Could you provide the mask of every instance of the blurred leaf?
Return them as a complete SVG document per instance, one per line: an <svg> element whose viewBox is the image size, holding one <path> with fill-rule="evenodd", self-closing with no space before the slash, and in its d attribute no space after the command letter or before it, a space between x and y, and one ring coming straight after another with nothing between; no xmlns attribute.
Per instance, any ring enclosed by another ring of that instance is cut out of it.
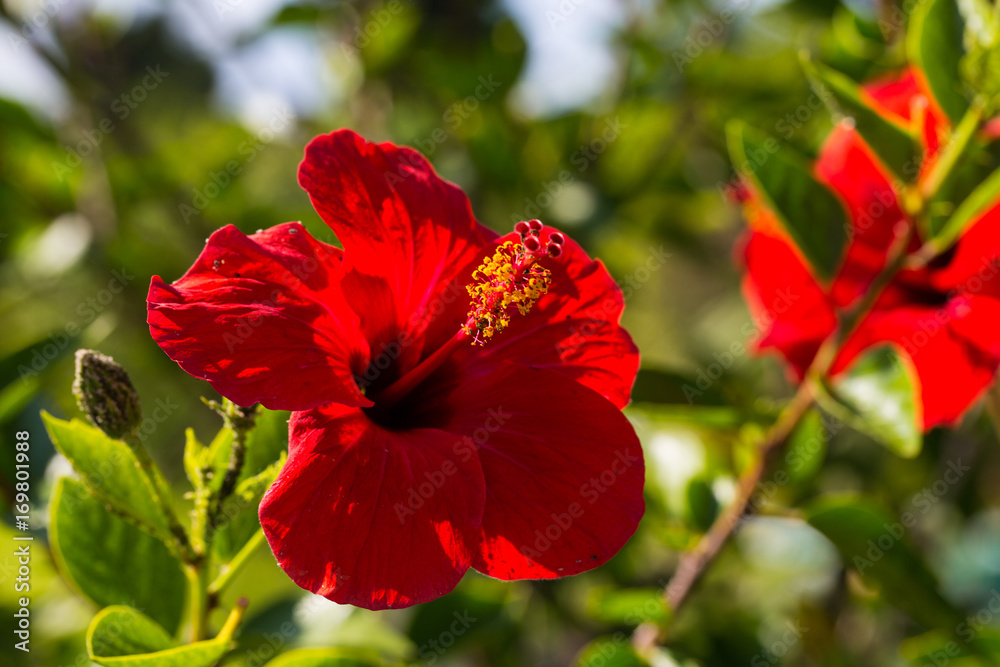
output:
<svg viewBox="0 0 1000 667"><path fill-rule="evenodd" d="M953 630L961 620L961 615L939 594L936 580L921 558L903 539L908 529L917 519L911 515L892 518L874 503L860 498L846 496L823 498L807 507L806 514L808 522L827 537L838 550L846 566L855 570L867 585L879 588L887 601L927 628L940 628Z"/></svg>
<svg viewBox="0 0 1000 667"><path fill-rule="evenodd" d="M42 338L0 360L0 386L6 387L19 380L23 382L38 375L52 364L75 351L80 335L70 336L60 331L50 337ZM55 350L51 355L47 352L50 348Z"/></svg>
<svg viewBox="0 0 1000 667"><path fill-rule="evenodd" d="M69 478L59 479L51 501L49 535L54 557L67 579L83 594L99 606L127 604L141 608L164 627L177 628L181 618L186 586L186 579L178 562L162 543L106 509L103 503L93 497L82 483Z"/></svg>
<svg viewBox="0 0 1000 667"><path fill-rule="evenodd" d="M942 665L946 663L951 665L968 664L965 660L952 663L953 659L967 658L977 655L1000 656L1000 632L993 629L972 624L967 619L956 628L954 633L935 630L904 640L900 646L900 654L909 661L916 663ZM978 661L971 664L983 664Z"/></svg>
<svg viewBox="0 0 1000 667"><path fill-rule="evenodd" d="M599 638L587 644L581 651L573 663L574 667L647 667L648 663L641 658L632 648L628 636L620 632L611 636Z"/></svg>
<svg viewBox="0 0 1000 667"><path fill-rule="evenodd" d="M267 663L267 667L380 667L391 664L383 660L377 652L368 650L351 648L331 648L329 649L299 649L288 652Z"/></svg>
<svg viewBox="0 0 1000 667"><path fill-rule="evenodd" d="M587 613L592 618L605 624L624 625L634 627L646 622L665 624L671 616L663 597L663 590L659 588L640 588L623 590L600 588L592 591L587 601Z"/></svg>
<svg viewBox="0 0 1000 667"><path fill-rule="evenodd" d="M689 481L686 491L687 499L687 507L691 524L700 530L706 531L714 520L718 512L718 502L711 486L711 480L704 477L695 477Z"/></svg>
<svg viewBox="0 0 1000 667"><path fill-rule="evenodd" d="M822 466L827 449L828 434L821 413L814 409L806 414L791 435L784 460L784 468L792 481L799 482L810 479Z"/></svg>
<svg viewBox="0 0 1000 667"><path fill-rule="evenodd" d="M855 429L870 436L902 457L913 458L919 454L923 441L921 424L918 414L920 404L915 375L908 362L891 347L885 346L870 351L854 362L847 373L827 388L830 400L820 397L823 407Z"/></svg>
<svg viewBox="0 0 1000 667"><path fill-rule="evenodd" d="M748 422L748 417L746 413L738 409L730 407L711 407L671 405L640 404L631 408L639 411L656 421L667 423L678 423L720 430L736 430Z"/></svg>
<svg viewBox="0 0 1000 667"><path fill-rule="evenodd" d="M232 639L224 637L182 645L157 623L136 609L126 606L111 606L101 611L93 620L87 634L87 649L90 660L105 667L210 667L216 664L228 650Z"/></svg>
<svg viewBox="0 0 1000 667"><path fill-rule="evenodd" d="M819 277L828 281L835 275L847 243L847 218L841 202L812 176L812 167L801 155L776 139L745 127L742 122L732 121L726 126L731 157L740 174L751 179L755 188L774 212Z"/></svg>
<svg viewBox="0 0 1000 667"><path fill-rule="evenodd" d="M908 29L906 47L909 60L922 70L937 102L954 123L959 123L968 107L968 102L959 87L960 77L960 63L963 55L961 19L954 0L926 0L917 4L911 16Z"/></svg>
<svg viewBox="0 0 1000 667"><path fill-rule="evenodd" d="M689 404L696 402L705 405L726 405L726 399L710 379L702 380L697 377L687 376L677 372L659 369L641 368L638 373L632 392L632 401L637 402Z"/></svg>
<svg viewBox="0 0 1000 667"><path fill-rule="evenodd" d="M962 202L936 235L934 240L942 251L947 249L965 233L972 224L978 221L985 212L997 204L1000 199L1000 169L997 169L978 185Z"/></svg>
<svg viewBox="0 0 1000 667"><path fill-rule="evenodd" d="M155 498L153 485L139 465L130 447L123 442L110 438L98 429L79 420L63 421L43 411L42 417L51 439L57 450L65 456L79 473L90 491L104 501L114 505L115 510L134 521L141 527L169 543L171 538L167 519Z"/></svg>
<svg viewBox="0 0 1000 667"><path fill-rule="evenodd" d="M853 119L855 129L883 162L902 180L911 180L919 172L920 151L914 136L904 127L876 110L868 100L860 87L848 77L819 63L804 60L803 65L815 87L822 91L821 96L834 112Z"/></svg>

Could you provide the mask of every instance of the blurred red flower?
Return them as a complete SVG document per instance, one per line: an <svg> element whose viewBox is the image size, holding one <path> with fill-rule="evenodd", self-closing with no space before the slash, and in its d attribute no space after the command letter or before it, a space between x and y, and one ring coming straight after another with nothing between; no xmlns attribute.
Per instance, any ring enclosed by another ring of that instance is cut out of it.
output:
<svg viewBox="0 0 1000 667"><path fill-rule="evenodd" d="M578 245L535 221L502 238L476 222L462 190L440 179L419 152L387 143L373 144L343 129L310 142L298 176L318 212L344 245L342 250L316 240L298 223L286 223L247 237L230 225L213 234L193 267L171 286L154 276L148 298L150 331L160 347L188 373L206 380L233 402L291 411L288 462L259 507L262 526L280 566L300 586L334 600L373 609L408 606L450 592L469 567L500 579L551 578L581 573L608 561L632 535L643 513L644 462L635 432L623 414L638 367L638 351L619 322L623 294L600 262L590 259Z"/></svg>
<svg viewBox="0 0 1000 667"><path fill-rule="evenodd" d="M849 123L839 124L826 139L815 167L815 176L838 194L851 220L850 241L837 275L829 285L818 282L773 213L752 188L745 203L750 228L743 251L746 268L744 291L756 320L763 324L758 349L779 351L798 378L802 377L823 341L836 329L836 313L855 302L871 285L885 264L892 240L913 223L901 210L899 184ZM955 422L992 381L1000 361L1000 217L1000 201L987 209L950 250L924 268L900 271L842 347L831 372L843 372L864 350L879 344L893 344L908 356L919 380L924 429ZM911 169L920 183L939 156L942 136L949 128L949 120L937 107L919 71L911 69L863 88L873 106L920 137L925 157ZM910 249L916 250L921 242L917 238Z"/></svg>

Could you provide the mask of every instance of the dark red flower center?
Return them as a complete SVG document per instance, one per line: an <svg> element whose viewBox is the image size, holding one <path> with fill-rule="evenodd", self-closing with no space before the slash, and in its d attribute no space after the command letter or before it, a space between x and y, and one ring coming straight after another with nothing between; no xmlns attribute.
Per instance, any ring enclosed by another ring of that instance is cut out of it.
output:
<svg viewBox="0 0 1000 667"><path fill-rule="evenodd" d="M446 343L422 360L418 365L386 387L369 396L376 406L365 409L374 420L387 425L391 422L398 423L400 412L392 409L435 371L466 341L481 347L494 336L505 330L510 323L514 308L521 316L526 315L542 296L547 293L552 281L551 272L537 263L544 257L557 258L562 255L565 238L558 232L550 232L544 243L541 239L542 223L536 219L529 222L519 222L515 227L520 241L506 240L497 247L492 256L488 256L472 274L473 282L466 287L471 300L467 321Z"/></svg>

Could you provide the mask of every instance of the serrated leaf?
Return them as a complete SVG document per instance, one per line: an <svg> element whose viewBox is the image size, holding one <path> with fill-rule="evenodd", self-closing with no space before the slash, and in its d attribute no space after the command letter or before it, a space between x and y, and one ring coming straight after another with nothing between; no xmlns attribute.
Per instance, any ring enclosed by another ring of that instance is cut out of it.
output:
<svg viewBox="0 0 1000 667"><path fill-rule="evenodd" d="M808 522L827 537L837 549L846 567L854 569L867 585L880 589L885 600L927 628L940 628L952 631L961 620L961 615L940 595L936 580L921 558L910 547L906 539L907 533L917 520L914 515L891 516L870 501L850 496L822 498L805 509Z"/></svg>
<svg viewBox="0 0 1000 667"><path fill-rule="evenodd" d="M838 199L812 176L812 169L808 161L793 149L773 138L745 127L737 120L727 126L729 148L733 162L742 175L750 179L819 278L829 281L836 273L848 241L848 221L844 208Z"/></svg>
<svg viewBox="0 0 1000 667"><path fill-rule="evenodd" d="M115 506L116 510L148 531L169 542L171 538L167 518L156 501L154 488L151 481L139 466L136 458L130 447L121 441L110 438L98 429L79 420L66 421L58 419L43 411L42 417L51 439L57 450L68 459L90 490L101 499Z"/></svg>
<svg viewBox="0 0 1000 667"><path fill-rule="evenodd" d="M123 606L112 606L101 611L93 620L88 630L86 642L89 660L106 667L213 667L228 650L231 640L225 637L182 645L157 623L134 608Z"/></svg>
<svg viewBox="0 0 1000 667"><path fill-rule="evenodd" d="M915 372L910 365L894 348L886 346L871 350L854 362L846 374L827 387L830 400L820 396L822 406L856 430L868 435L900 456L910 458L917 456L922 448L921 406Z"/></svg>
<svg viewBox="0 0 1000 667"><path fill-rule="evenodd" d="M104 504L89 493L83 483L68 477L59 480L51 500L49 537L55 561L70 583L85 596L99 606L128 604L139 607L165 627L175 628L179 625L183 608L186 580L180 564L162 543L106 509Z"/></svg>
<svg viewBox="0 0 1000 667"><path fill-rule="evenodd" d="M976 187L973 191L960 205L935 236L935 242L942 251L947 249L956 241L977 221L990 209L1000 203L1000 169L997 169Z"/></svg>
<svg viewBox="0 0 1000 667"><path fill-rule="evenodd" d="M911 16L907 34L906 48L909 61L921 69L937 103L955 124L964 116L969 104L960 87L960 65L963 54L962 42L963 30L961 18L953 0L926 0L917 4Z"/></svg>
<svg viewBox="0 0 1000 667"><path fill-rule="evenodd" d="M354 648L332 648L330 649L299 649L288 652L267 663L267 667L383 667L390 664L383 660L377 652L369 650Z"/></svg>
<svg viewBox="0 0 1000 667"><path fill-rule="evenodd" d="M847 76L821 64L803 60L803 66L815 86L826 93L821 96L834 112L853 119L855 129L883 162L898 177L904 180L912 180L919 171L921 152L915 137L904 127L877 111L870 103L859 86Z"/></svg>

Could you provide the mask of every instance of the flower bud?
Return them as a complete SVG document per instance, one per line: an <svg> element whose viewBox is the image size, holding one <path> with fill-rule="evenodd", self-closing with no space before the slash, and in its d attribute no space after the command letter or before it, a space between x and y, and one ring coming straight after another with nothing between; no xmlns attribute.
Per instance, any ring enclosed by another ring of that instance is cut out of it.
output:
<svg viewBox="0 0 1000 667"><path fill-rule="evenodd" d="M77 350L75 379L72 388L79 407L91 423L110 437L120 439L134 433L141 424L142 414L138 396L125 370L110 357L91 350Z"/></svg>

